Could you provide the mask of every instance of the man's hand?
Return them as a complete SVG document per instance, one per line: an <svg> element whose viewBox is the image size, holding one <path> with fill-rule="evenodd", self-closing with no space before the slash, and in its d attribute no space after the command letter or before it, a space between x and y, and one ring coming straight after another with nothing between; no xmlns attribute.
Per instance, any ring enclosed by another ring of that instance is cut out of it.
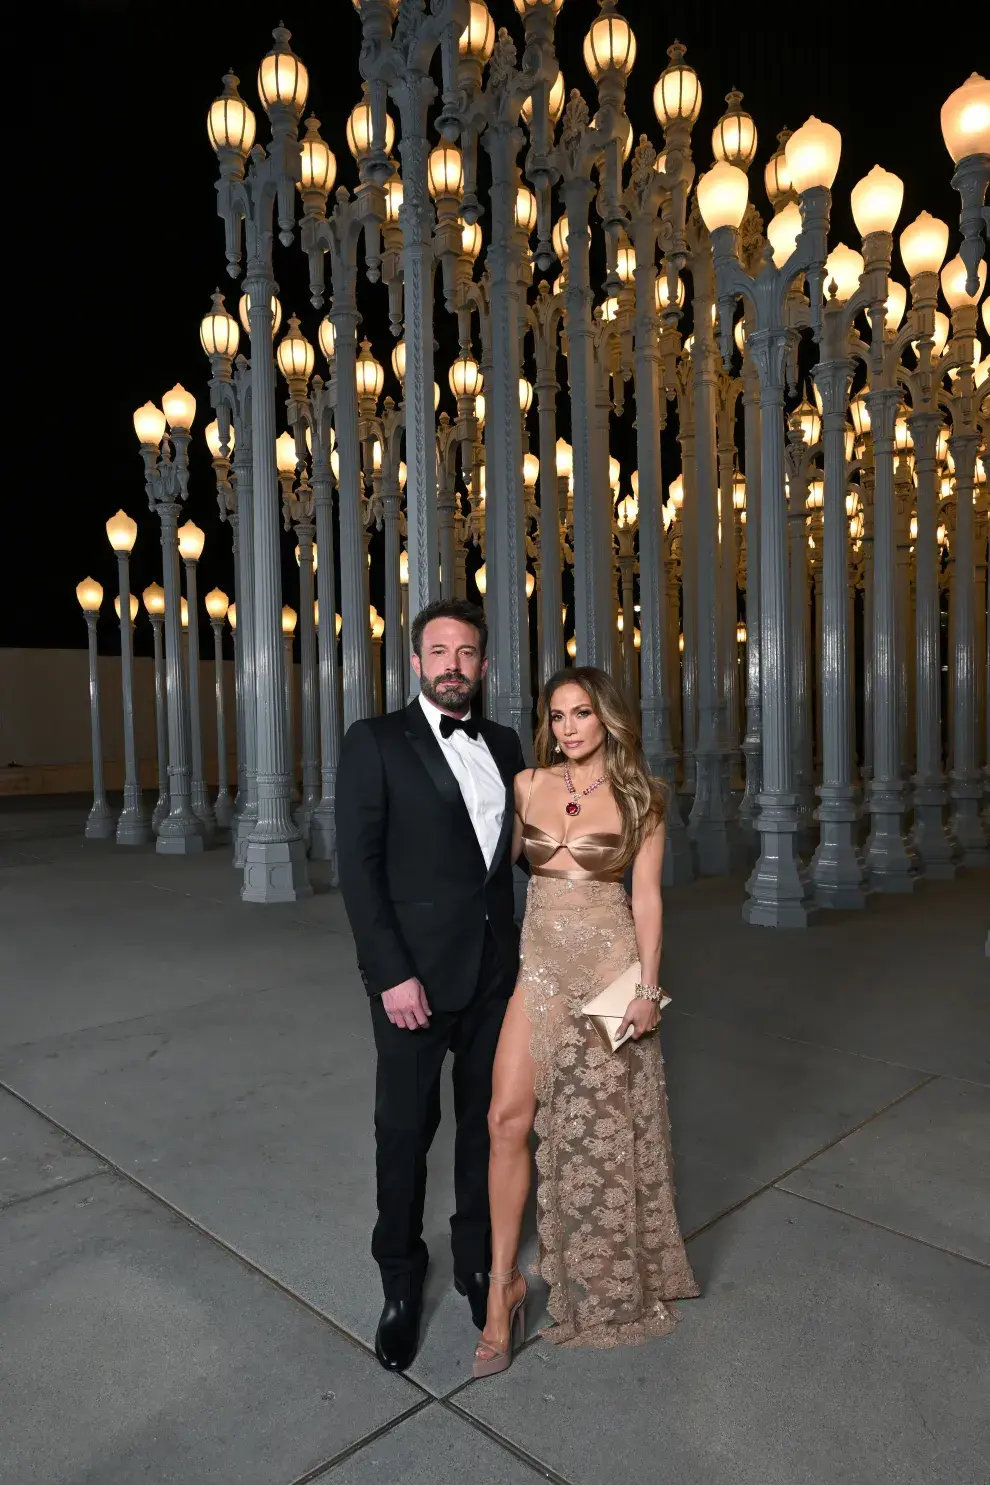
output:
<svg viewBox="0 0 990 1485"><path fill-rule="evenodd" d="M413 1030L427 1027L431 1013L422 984L417 978L412 977L384 992L381 998L383 1006L390 1022L397 1027Z"/></svg>

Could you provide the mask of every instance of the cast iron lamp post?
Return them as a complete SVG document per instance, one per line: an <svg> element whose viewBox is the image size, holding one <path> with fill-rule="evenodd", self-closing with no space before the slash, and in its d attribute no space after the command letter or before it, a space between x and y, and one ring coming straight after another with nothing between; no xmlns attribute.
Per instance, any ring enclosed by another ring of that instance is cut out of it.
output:
<svg viewBox="0 0 990 1485"><path fill-rule="evenodd" d="M163 399L164 412L148 401L134 413L134 426L141 447L149 505L160 517L165 599L165 645L168 736L169 813L159 826L156 850L164 854L186 854L204 849L203 825L191 809L187 707L183 671L180 608L181 593L177 528L179 511L188 493L188 449L196 408L195 399L178 384Z"/></svg>
<svg viewBox="0 0 990 1485"><path fill-rule="evenodd" d="M975 299L978 293L978 266L985 253L984 236L990 236L990 211L985 204L987 189L990 184L990 81L974 71L966 82L949 96L941 110L941 124L944 141L956 167L952 182L961 199L960 225L963 233L960 255L966 268L965 292Z"/></svg>
<svg viewBox="0 0 990 1485"><path fill-rule="evenodd" d="M119 597L116 602L121 634L121 674L123 707L124 783L123 809L117 823L116 839L119 845L144 845L152 839L153 833L143 802L136 747L133 686L133 620L129 579L129 554L136 540L137 524L121 510L106 523L107 536L117 557L119 588Z"/></svg>
<svg viewBox="0 0 990 1485"><path fill-rule="evenodd" d="M258 817L245 846L243 899L262 903L294 901L310 894L303 840L291 817L287 720L281 675L278 486L275 463L276 397L271 343L273 334L272 300L278 289L273 276L274 217L277 209L279 241L286 247L293 241L295 187L303 180L298 127L308 92L308 71L289 46L289 32L281 25L273 31L274 45L259 66L258 89L273 130L268 152L253 146L255 126L254 116L237 94L236 78L228 74L223 95L210 108L209 131L219 159L218 209L225 226L228 271L234 278L240 274L242 236L246 237L247 270L244 281L251 331L254 617Z"/></svg>
<svg viewBox="0 0 990 1485"><path fill-rule="evenodd" d="M224 829L229 828L233 818L233 802L228 791L223 648L222 639L224 624L230 606L227 594L217 588L206 594L204 601L213 632L215 685L217 755L217 793L213 808L217 825Z"/></svg>
<svg viewBox="0 0 990 1485"><path fill-rule="evenodd" d="M787 140L785 149L792 187L799 200L800 218L790 244L782 244L773 258L768 251L756 276L745 271L738 256L738 233L748 202L748 180L741 168L719 161L698 183L699 208L712 239L723 354L727 366L731 355L735 300L744 296L753 321L745 342L759 374L761 427L761 589L760 598L763 747L763 787L757 828L761 837L761 855L747 885L746 921L767 926L806 926L814 912L809 881L797 856L798 804L794 783L788 679L787 544L783 422L785 374L790 338L788 294L798 277L807 276L813 326L820 328L831 186L837 172L841 142L837 130L813 118Z"/></svg>
<svg viewBox="0 0 990 1485"><path fill-rule="evenodd" d="M157 836L162 821L169 813L167 710L165 668L163 642L165 595L161 585L152 583L143 591L142 598L152 626L153 636L156 735L156 755L158 778L158 797L152 815L152 828Z"/></svg>
<svg viewBox="0 0 990 1485"><path fill-rule="evenodd" d="M205 778L200 701L200 670L199 609L197 589L198 561L205 545L205 533L189 519L177 532L179 554L185 566L188 609L187 656L191 757L191 800L193 811L202 822L207 840L215 834L216 823Z"/></svg>
<svg viewBox="0 0 990 1485"><path fill-rule="evenodd" d="M116 817L108 806L105 793L100 709L99 664L97 641L97 620L103 597L103 587L97 581L87 577L77 585L76 596L86 620L88 635L89 685L93 779L93 802L88 815L84 834L86 839L112 839L116 832Z"/></svg>

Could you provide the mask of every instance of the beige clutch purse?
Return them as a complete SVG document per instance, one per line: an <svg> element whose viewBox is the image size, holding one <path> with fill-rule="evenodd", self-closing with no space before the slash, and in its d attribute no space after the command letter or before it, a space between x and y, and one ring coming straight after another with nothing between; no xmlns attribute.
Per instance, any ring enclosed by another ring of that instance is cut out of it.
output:
<svg viewBox="0 0 990 1485"><path fill-rule="evenodd" d="M583 1011L609 1051L615 1051L632 1036L634 1030L630 1027L620 1040L616 1040L616 1034L630 1002L634 997L637 984L641 982L641 964L637 961L582 1007ZM670 1003L670 996L664 996L657 1005L660 1011Z"/></svg>

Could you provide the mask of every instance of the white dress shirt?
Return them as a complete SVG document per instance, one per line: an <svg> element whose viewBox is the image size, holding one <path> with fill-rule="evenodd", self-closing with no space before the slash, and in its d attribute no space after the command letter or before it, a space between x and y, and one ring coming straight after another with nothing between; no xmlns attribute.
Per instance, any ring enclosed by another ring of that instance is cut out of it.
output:
<svg viewBox="0 0 990 1485"><path fill-rule="evenodd" d="M420 705L432 729L446 761L456 780L466 807L487 867L491 867L500 836L505 809L506 789L503 779L483 737L472 739L463 731L454 731L448 739L441 735L440 726L443 713L420 693Z"/></svg>

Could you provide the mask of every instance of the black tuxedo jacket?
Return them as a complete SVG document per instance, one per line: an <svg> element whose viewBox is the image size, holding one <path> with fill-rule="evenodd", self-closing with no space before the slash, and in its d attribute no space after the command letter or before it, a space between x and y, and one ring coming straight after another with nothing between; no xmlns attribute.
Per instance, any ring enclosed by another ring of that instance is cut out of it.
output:
<svg viewBox="0 0 990 1485"><path fill-rule="evenodd" d="M487 923L506 965L506 996L512 993L518 961L518 932L514 924L511 843L514 815L513 778L525 766L519 738L512 729L481 719L480 730L505 783L506 799L500 841L488 870L460 789L417 699L404 710L354 723L345 736L336 781L336 823L340 881L365 986L373 997L414 975L422 982L431 1008L453 1012L466 1006L477 986Z"/></svg>

